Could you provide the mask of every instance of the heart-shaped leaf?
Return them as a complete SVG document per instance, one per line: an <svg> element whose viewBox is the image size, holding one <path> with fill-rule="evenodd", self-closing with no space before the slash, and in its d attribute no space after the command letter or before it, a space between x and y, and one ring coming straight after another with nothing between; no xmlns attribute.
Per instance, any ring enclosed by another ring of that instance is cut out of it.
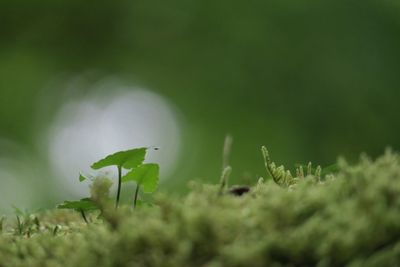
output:
<svg viewBox="0 0 400 267"><path fill-rule="evenodd" d="M157 188L159 180L159 168L158 164L145 164L141 165L129 172L122 178L122 182L135 181L138 185L142 186L144 192L146 193L150 193L154 192Z"/></svg>
<svg viewBox="0 0 400 267"><path fill-rule="evenodd" d="M110 155L106 156L105 158L98 161L93 164L92 164L91 168L94 169L98 169L109 166L117 166L122 167L126 169L131 169L136 167L140 165L144 161L147 149L148 148L142 147L144 148L138 148L125 151L120 151Z"/></svg>

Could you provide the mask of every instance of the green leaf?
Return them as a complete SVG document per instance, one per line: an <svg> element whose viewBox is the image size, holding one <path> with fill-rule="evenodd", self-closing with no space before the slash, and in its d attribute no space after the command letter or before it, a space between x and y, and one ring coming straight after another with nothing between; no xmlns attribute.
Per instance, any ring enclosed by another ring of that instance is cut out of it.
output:
<svg viewBox="0 0 400 267"><path fill-rule="evenodd" d="M60 209L72 209L78 211L84 211L97 210L99 209L95 203L89 198L84 198L78 201L64 201L64 203L57 205L57 208Z"/></svg>
<svg viewBox="0 0 400 267"><path fill-rule="evenodd" d="M79 181L81 182L87 179L86 175L85 177L81 172L79 176Z"/></svg>
<svg viewBox="0 0 400 267"><path fill-rule="evenodd" d="M141 165L129 172L122 178L122 182L135 181L138 185L142 186L144 192L146 193L150 193L154 192L157 188L159 180L159 166L156 164L145 164Z"/></svg>
<svg viewBox="0 0 400 267"><path fill-rule="evenodd" d="M126 169L131 169L136 167L140 165L144 160L146 153L147 149L148 148L144 147L142 148L138 148L125 151L120 151L110 155L106 156L105 158L98 161L93 164L92 164L91 168L94 169L98 169L109 166L117 166L122 167Z"/></svg>

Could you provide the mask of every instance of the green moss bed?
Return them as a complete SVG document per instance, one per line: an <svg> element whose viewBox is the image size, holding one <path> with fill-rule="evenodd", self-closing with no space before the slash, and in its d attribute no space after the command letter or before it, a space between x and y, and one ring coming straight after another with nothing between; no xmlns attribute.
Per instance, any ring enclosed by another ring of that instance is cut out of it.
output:
<svg viewBox="0 0 400 267"><path fill-rule="evenodd" d="M238 196L227 193L219 194L219 185L190 183L190 193L182 198L163 194L155 194L152 206L143 205L133 210L127 206L122 206L117 210L108 206L100 217L95 211L87 215L89 223L85 223L78 211L56 210L19 216L19 224L15 218L4 219L1 224L0 245L0 266L175 266L377 266L400 266L400 156L389 151L375 161L363 157L356 165L350 165L343 161L339 161L339 170L334 174L319 178L314 175L304 175L289 186L279 185L271 179L260 180L253 185L248 193Z"/></svg>

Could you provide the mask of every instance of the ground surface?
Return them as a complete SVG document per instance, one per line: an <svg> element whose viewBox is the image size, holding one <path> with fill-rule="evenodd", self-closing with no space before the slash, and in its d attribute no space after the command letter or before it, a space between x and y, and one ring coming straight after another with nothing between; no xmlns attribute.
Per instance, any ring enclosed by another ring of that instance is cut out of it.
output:
<svg viewBox="0 0 400 267"><path fill-rule="evenodd" d="M219 185L190 184L191 191L186 197L175 197L159 194L155 196L153 206L144 205L133 210L127 206L122 206L117 211L106 202L102 202L103 214L100 219L97 212L87 215L90 223L86 224L78 212L65 210L56 210L27 215L19 215L19 225L15 218L9 218L2 222L0 238L0 266L199 266L400 266L400 155L388 152L373 162L364 156L357 165L350 166L343 162L339 164L340 170L335 174L320 179L313 174L297 180L290 187L278 185L271 180L255 182L250 191L239 197L225 193L219 196ZM101 202L102 184L93 189L94 198Z"/></svg>

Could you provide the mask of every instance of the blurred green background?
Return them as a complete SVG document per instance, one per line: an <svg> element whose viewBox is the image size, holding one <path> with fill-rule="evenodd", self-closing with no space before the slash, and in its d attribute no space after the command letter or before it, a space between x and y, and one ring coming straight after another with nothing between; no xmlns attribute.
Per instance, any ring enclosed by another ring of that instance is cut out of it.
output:
<svg viewBox="0 0 400 267"><path fill-rule="evenodd" d="M222 147L225 134L230 133L234 138L231 160L234 184L255 181L258 175L265 175L260 150L260 145L267 145L276 161L290 166L294 163L312 161L321 165L333 163L340 154L353 161L363 152L376 157L388 145L398 150L400 127L398 117L400 93L400 2L392 0L334 0L208 1L158 0L136 1L90 1L72 0L48 1L6 0L0 2L0 158L8 179L0 177L1 208L7 207L14 194L22 194L26 199L15 204L32 207L51 205L61 200L49 181L57 174L49 170L48 155L42 150L46 140L38 141L46 132L53 118L71 96L76 99L86 96L107 77L113 77L126 84L146 88L166 100L178 114L181 143L177 165L162 184L161 190L184 193L187 180L198 179L217 182L221 168ZM75 77L79 77L79 86L74 86Z"/></svg>

